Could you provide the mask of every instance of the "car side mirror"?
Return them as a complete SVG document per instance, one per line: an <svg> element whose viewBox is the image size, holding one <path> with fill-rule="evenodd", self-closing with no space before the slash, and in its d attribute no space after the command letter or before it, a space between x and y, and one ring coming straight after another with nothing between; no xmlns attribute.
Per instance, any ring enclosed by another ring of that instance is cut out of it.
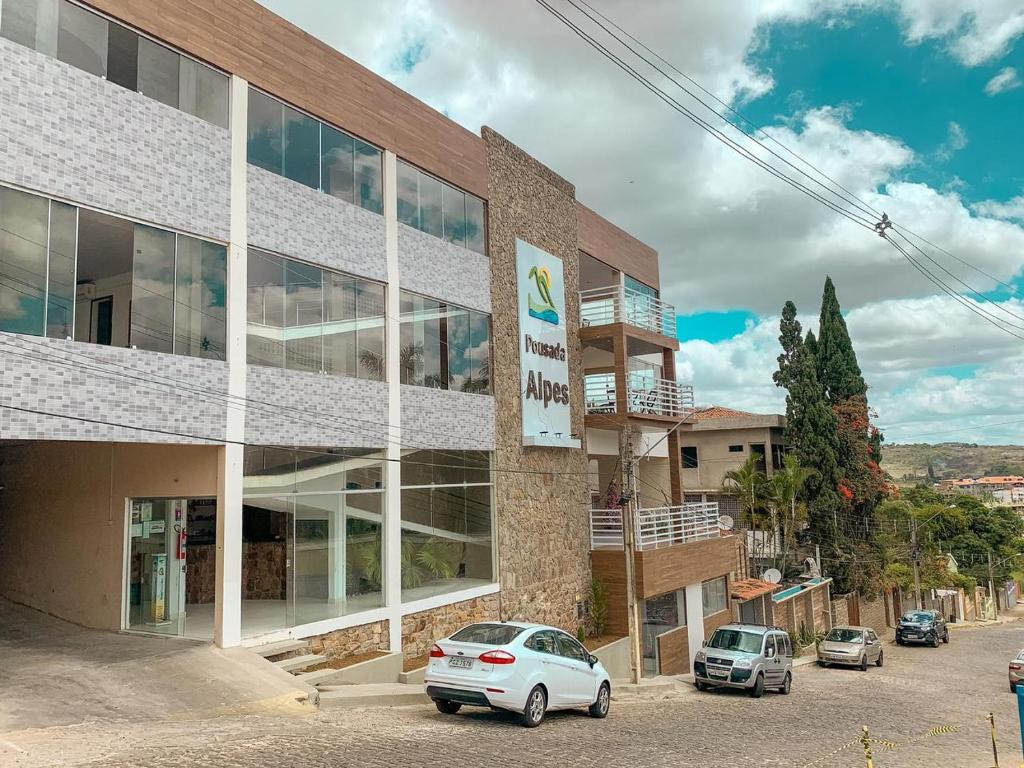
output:
<svg viewBox="0 0 1024 768"><path fill-rule="evenodd" d="M767 658L774 658L776 654L775 648L774 650L770 648L766 650L766 654L765 654Z"/></svg>
<svg viewBox="0 0 1024 768"><path fill-rule="evenodd" d="M701 645L703 646L701 647L707 647L707 643L708 645L707 639L702 639Z"/></svg>
<svg viewBox="0 0 1024 768"><path fill-rule="evenodd" d="M596 655L590 654L588 658L588 662L591 668L594 668L599 661L599 659Z"/></svg>

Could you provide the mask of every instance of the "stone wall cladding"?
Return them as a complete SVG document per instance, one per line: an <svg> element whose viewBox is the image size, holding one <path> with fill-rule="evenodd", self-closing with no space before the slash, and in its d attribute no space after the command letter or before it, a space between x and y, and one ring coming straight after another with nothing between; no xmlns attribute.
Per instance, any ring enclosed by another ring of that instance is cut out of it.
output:
<svg viewBox="0 0 1024 768"><path fill-rule="evenodd" d="M490 274L491 266L487 257L400 223L398 227L398 251L401 287L406 290L484 312L491 312Z"/></svg>
<svg viewBox="0 0 1024 768"><path fill-rule="evenodd" d="M255 166L249 164L247 177L248 195L248 240L251 245L335 270L380 281L386 281L385 221L383 216Z"/></svg>
<svg viewBox="0 0 1024 768"><path fill-rule="evenodd" d="M0 333L0 405L69 416L65 418L0 408L0 436L6 439L90 440L148 443L199 443L224 440L226 415L227 365L223 362L161 353L5 333Z"/></svg>
<svg viewBox="0 0 1024 768"><path fill-rule="evenodd" d="M406 658L415 658L427 654L435 641L451 634L459 628L479 621L498 620L500 603L498 596L494 594L417 613L404 616L402 620L403 654Z"/></svg>
<svg viewBox="0 0 1024 768"><path fill-rule="evenodd" d="M0 43L0 179L57 197L191 233L226 241L229 235L230 139L229 131L2 38Z"/></svg>
<svg viewBox="0 0 1024 768"><path fill-rule="evenodd" d="M502 588L502 618L531 620L551 624L575 632L577 626L576 597L586 595L590 580L589 524L586 455L582 449L526 448L522 445L519 355L518 290L516 278L516 238L521 239L563 259L564 270L573 433L583 434L583 375L580 343L575 329L579 327L577 218L574 187L487 127L481 131L487 148L489 179L489 235L492 285L493 359L497 422L496 445L496 482L499 577Z"/></svg>
<svg viewBox="0 0 1024 768"><path fill-rule="evenodd" d="M253 444L340 447L385 448L389 438L387 423L388 396L386 383L341 376L332 376L251 365L247 369L247 383L246 442Z"/></svg>
<svg viewBox="0 0 1024 768"><path fill-rule="evenodd" d="M402 441L404 447L419 447L454 450L495 450L495 398L488 395L481 395L416 386L402 385L401 390L401 407Z"/></svg>
<svg viewBox="0 0 1024 768"><path fill-rule="evenodd" d="M310 638L310 653L322 655L329 658L341 658L349 656L389 650L389 621L380 621L339 630Z"/></svg>

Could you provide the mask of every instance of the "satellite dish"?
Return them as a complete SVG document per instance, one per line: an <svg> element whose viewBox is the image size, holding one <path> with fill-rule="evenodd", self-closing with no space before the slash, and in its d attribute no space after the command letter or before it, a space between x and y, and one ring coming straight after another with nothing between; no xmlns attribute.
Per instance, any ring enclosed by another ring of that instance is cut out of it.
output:
<svg viewBox="0 0 1024 768"><path fill-rule="evenodd" d="M782 580L782 574L778 569L772 568L765 571L762 575L762 580L770 583L777 584Z"/></svg>
<svg viewBox="0 0 1024 768"><path fill-rule="evenodd" d="M719 517L718 523L720 530L732 530L735 524L734 520L730 515L724 514Z"/></svg>

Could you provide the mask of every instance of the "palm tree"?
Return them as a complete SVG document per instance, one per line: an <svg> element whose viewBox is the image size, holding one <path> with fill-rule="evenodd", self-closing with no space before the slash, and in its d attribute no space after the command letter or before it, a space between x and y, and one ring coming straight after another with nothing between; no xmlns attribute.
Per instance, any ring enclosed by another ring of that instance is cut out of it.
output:
<svg viewBox="0 0 1024 768"><path fill-rule="evenodd" d="M364 349L359 352L359 364L370 378L383 381L385 379L386 367L384 356L368 349ZM399 357L400 371L415 371L416 364L422 362L424 351L422 344L412 343L400 348Z"/></svg>
<svg viewBox="0 0 1024 768"><path fill-rule="evenodd" d="M745 519L749 522L752 531L757 531L757 516L759 511L763 513L764 506L768 500L767 479L764 473L760 469L760 457L752 454L740 467L725 473L722 492L735 496L741 508Z"/></svg>
<svg viewBox="0 0 1024 768"><path fill-rule="evenodd" d="M798 498L806 482L817 473L814 469L801 465L799 459L793 454L784 455L782 468L775 471L769 481L769 489L773 510L773 518L777 515L782 521L783 548L781 570L785 573L788 558L791 548L795 548L795 536L798 523L806 518L806 506Z"/></svg>

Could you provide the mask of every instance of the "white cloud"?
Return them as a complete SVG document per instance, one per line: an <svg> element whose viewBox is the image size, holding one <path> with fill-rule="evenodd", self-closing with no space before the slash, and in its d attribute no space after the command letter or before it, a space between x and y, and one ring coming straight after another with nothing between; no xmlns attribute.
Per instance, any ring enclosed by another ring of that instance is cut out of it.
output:
<svg viewBox="0 0 1024 768"><path fill-rule="evenodd" d="M973 209L980 215L1006 220L1015 220L1024 223L1024 196L1017 196L1005 202L995 201L983 201L974 205Z"/></svg>
<svg viewBox="0 0 1024 768"><path fill-rule="evenodd" d="M1017 70L1013 67L1008 66L1003 69L992 78L985 86L985 93L992 96L1008 91L1020 88L1024 83L1019 76Z"/></svg>
<svg viewBox="0 0 1024 768"><path fill-rule="evenodd" d="M1024 11L1019 0L900 0L900 13L904 21L906 38L911 43L931 38L949 38L950 52L966 66L976 66L997 58L1006 53L1012 43L1024 33Z"/></svg>
<svg viewBox="0 0 1024 768"><path fill-rule="evenodd" d="M947 131L947 140L936 150L936 155L939 160L946 161L950 159L955 153L965 148L968 144L968 140L966 132L959 123L952 121L948 124Z"/></svg>

